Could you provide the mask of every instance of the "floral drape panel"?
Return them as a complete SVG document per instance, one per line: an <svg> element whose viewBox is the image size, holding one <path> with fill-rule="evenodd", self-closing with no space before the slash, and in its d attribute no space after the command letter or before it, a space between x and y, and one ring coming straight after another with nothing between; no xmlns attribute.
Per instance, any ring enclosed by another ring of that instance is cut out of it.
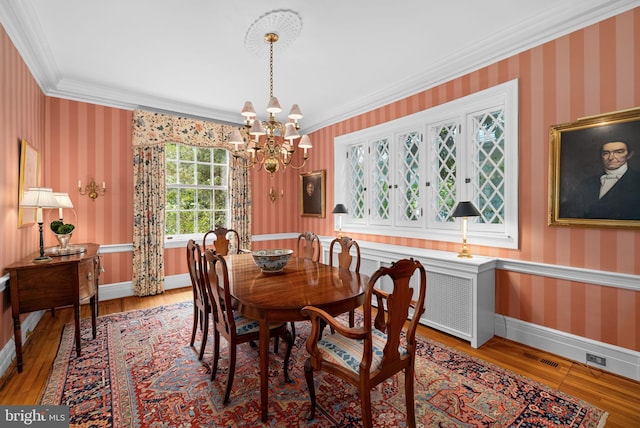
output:
<svg viewBox="0 0 640 428"><path fill-rule="evenodd" d="M232 131L239 128L234 126L137 110L133 114L134 199L133 274L133 283L134 293L138 296L152 295L164 292L164 261L165 199L165 143L172 142L202 147L224 148L231 151L233 146L227 142ZM250 248L251 238L250 184L248 171L243 168L230 168L230 179L231 224L226 226L236 229L241 236L241 248Z"/></svg>

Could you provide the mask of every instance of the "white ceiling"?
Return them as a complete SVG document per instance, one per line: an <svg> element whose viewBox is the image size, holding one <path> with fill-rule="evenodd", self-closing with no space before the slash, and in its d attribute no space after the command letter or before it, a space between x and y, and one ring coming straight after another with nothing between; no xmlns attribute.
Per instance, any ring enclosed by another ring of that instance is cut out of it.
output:
<svg viewBox="0 0 640 428"><path fill-rule="evenodd" d="M76 0L0 0L0 21L46 95L129 109L140 108L240 123L239 112L245 100L252 100L260 118L264 120L269 88L269 60L248 52L244 45L245 36L252 23L270 10L289 9L298 13L303 21L300 35L281 53L276 42L274 58L274 92L286 113L292 103L298 103L306 115L301 121L302 131L308 132L428 88L640 5L640 0L450 0L446 1L406 0L332 0L319 1L281 0L112 0L98 1Z"/></svg>

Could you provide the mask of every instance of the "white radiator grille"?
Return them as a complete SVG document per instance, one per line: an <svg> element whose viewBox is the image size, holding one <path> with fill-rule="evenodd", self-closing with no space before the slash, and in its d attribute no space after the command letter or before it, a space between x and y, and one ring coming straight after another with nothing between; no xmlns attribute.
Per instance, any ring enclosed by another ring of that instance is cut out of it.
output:
<svg viewBox="0 0 640 428"><path fill-rule="evenodd" d="M472 280L433 272L427 272L427 289L425 305L425 312L422 318L430 323L434 323L447 329L453 330L452 333L458 332L468 337L472 335Z"/></svg>

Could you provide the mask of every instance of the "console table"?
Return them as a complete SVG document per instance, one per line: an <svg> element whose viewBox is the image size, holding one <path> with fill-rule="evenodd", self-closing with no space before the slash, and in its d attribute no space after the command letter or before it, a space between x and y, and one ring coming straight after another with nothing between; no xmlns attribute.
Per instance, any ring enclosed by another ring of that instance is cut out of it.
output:
<svg viewBox="0 0 640 428"><path fill-rule="evenodd" d="M76 352L79 357L81 351L80 328L80 304L90 303L91 310L93 337L96 338L96 320L98 309L98 280L100 269L99 244L88 243L72 246L78 249L74 254L62 254L54 249L47 250L47 254L51 256L51 260L44 262L33 262L34 258L38 256L39 252L10 265L4 269L10 274L10 295L14 325L14 330L17 365L18 372L22 372L23 365L22 356L22 332L19 314L68 306L73 306L74 310Z"/></svg>

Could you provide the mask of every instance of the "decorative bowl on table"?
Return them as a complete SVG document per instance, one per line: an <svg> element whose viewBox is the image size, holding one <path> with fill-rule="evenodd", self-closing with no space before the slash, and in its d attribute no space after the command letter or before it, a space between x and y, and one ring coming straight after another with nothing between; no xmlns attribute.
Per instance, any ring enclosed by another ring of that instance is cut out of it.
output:
<svg viewBox="0 0 640 428"><path fill-rule="evenodd" d="M251 253L253 257L255 264L261 269L263 273L270 273L282 271L288 262L294 250L288 249L268 249L264 250L259 250Z"/></svg>

